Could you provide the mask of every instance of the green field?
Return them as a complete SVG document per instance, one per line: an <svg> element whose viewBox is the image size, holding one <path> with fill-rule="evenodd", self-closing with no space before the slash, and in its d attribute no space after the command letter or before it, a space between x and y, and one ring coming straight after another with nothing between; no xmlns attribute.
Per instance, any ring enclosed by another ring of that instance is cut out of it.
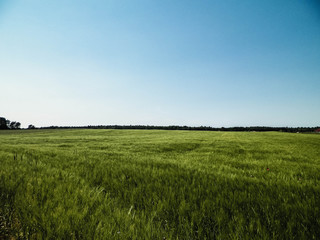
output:
<svg viewBox="0 0 320 240"><path fill-rule="evenodd" d="M270 132L266 133L250 132L211 132L144 130L40 130L0 131L0 239L200 239L320 239L320 134L301 134Z"/></svg>

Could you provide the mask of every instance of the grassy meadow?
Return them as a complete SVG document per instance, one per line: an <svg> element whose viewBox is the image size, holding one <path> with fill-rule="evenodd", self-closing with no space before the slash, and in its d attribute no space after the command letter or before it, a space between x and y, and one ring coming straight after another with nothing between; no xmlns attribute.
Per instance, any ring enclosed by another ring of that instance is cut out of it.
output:
<svg viewBox="0 0 320 240"><path fill-rule="evenodd" d="M38 130L0 131L0 239L160 239L320 239L320 134L300 134L273 132L211 132L189 131L133 130L109 130L69 129L67 130Z"/></svg>

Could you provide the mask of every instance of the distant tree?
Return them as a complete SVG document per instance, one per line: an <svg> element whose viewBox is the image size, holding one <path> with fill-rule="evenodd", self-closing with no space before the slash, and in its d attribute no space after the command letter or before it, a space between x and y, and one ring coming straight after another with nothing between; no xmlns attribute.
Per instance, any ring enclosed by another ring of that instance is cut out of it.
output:
<svg viewBox="0 0 320 240"><path fill-rule="evenodd" d="M15 127L15 129L20 129L21 127L21 123L20 122L16 122Z"/></svg>
<svg viewBox="0 0 320 240"><path fill-rule="evenodd" d="M10 125L11 121L7 119L6 122L7 129L8 128L10 128Z"/></svg>
<svg viewBox="0 0 320 240"><path fill-rule="evenodd" d="M21 123L20 122L12 121L11 123L10 121L9 128L12 129L20 129L21 125Z"/></svg>
<svg viewBox="0 0 320 240"><path fill-rule="evenodd" d="M11 129L15 129L15 127L16 121L13 121L9 123L9 128Z"/></svg>
<svg viewBox="0 0 320 240"><path fill-rule="evenodd" d="M28 129L35 129L36 127L34 125L30 124L28 127Z"/></svg>
<svg viewBox="0 0 320 240"><path fill-rule="evenodd" d="M1 117L0 118L0 129L8 129L7 122L7 120L5 118Z"/></svg>

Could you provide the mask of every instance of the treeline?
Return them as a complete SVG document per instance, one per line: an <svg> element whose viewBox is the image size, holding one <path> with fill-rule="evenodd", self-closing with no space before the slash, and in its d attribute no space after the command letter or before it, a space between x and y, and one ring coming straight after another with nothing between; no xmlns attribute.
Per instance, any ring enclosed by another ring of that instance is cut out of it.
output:
<svg viewBox="0 0 320 240"><path fill-rule="evenodd" d="M27 129L139 129L162 130L181 130L204 131L231 131L248 132L252 131L261 132L271 131L286 132L294 132L294 133L298 132L302 133L307 132L320 132L320 127L273 127L261 126L239 127L229 127L227 128L223 127L219 128L207 126L194 127L186 126L179 126L175 125L167 126L140 125L98 125L92 126L94 125L84 126L53 126L36 128L34 125L29 125ZM21 129L21 122L7 120L6 118L0 117L0 129Z"/></svg>
<svg viewBox="0 0 320 240"><path fill-rule="evenodd" d="M271 131L288 132L295 132L293 133L299 132L303 133L304 132L315 132L319 127L272 127L262 126L240 127L229 127L227 128L223 127L219 128L206 126L195 127L185 126L177 126L175 125L171 126L167 126L133 125L98 125L94 126L88 125L90 126L58 126L42 127L39 129L135 129L164 130L181 130L204 131L231 131L248 132L252 131L261 132Z"/></svg>

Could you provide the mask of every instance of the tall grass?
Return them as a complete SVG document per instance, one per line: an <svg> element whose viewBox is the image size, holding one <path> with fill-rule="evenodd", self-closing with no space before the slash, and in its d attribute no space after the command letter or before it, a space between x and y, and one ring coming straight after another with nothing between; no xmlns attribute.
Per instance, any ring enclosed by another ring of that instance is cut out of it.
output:
<svg viewBox="0 0 320 240"><path fill-rule="evenodd" d="M5 131L0 132L0 190L1 197L0 220L0 238L41 239L320 239L320 233L320 173L320 136L313 134L263 133L242 133L134 130L51 130Z"/></svg>

